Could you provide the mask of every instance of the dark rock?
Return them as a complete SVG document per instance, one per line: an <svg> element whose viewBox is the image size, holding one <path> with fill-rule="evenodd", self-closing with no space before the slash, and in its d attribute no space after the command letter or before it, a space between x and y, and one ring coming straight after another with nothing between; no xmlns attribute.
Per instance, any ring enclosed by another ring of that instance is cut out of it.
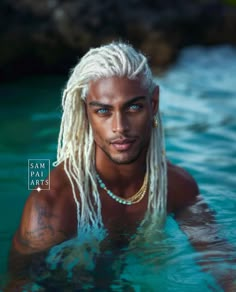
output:
<svg viewBox="0 0 236 292"><path fill-rule="evenodd" d="M25 74L52 73L66 73L89 48L118 39L126 40L147 54L153 67L160 71L164 69L176 59L179 49L185 46L195 44L211 45L225 43L236 44L236 7L223 5L221 0L191 1L187 0L167 1L148 0L144 1L138 0L82 0L78 1L46 0L37 1L29 0L2 0L0 4L0 79L4 80Z"/></svg>

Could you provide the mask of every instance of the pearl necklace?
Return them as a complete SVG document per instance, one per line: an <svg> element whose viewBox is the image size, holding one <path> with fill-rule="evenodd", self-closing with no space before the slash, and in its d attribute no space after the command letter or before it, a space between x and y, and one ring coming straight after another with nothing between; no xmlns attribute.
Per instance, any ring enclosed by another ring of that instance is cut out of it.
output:
<svg viewBox="0 0 236 292"><path fill-rule="evenodd" d="M126 205L130 205L135 204L141 201L143 198L147 190L148 180L148 176L146 172L144 179L143 184L139 190L138 192L137 192L132 196L127 199L125 199L119 196L115 195L112 191L107 188L105 184L97 173L96 172L96 177L100 187L105 190L108 195L113 199L119 203Z"/></svg>

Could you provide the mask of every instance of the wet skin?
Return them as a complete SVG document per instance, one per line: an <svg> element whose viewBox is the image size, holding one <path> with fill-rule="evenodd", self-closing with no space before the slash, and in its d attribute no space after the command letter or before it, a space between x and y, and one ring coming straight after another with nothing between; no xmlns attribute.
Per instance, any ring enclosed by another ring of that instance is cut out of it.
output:
<svg viewBox="0 0 236 292"><path fill-rule="evenodd" d="M157 86L151 93L141 86L140 80L129 80L125 78L110 77L91 82L85 105L88 120L92 128L96 147L96 169L102 179L110 190L118 196L128 197L138 191L142 185L146 169L145 163L152 125L153 116L158 111L159 101L159 90ZM32 192L26 202L20 225L13 239L12 250L10 264L15 261L47 250L52 246L76 236L77 228L76 207L73 197L70 183L61 164L52 171L50 176L51 182L51 187L50 191ZM168 162L168 188L167 211L174 214L180 225L190 238L197 251L211 248L210 242L205 241L214 224L214 216L203 202L199 200L199 195L198 187L194 179L183 169ZM119 204L108 196L104 190L99 189L102 206L102 217L105 226L108 230L110 237L115 239L123 232L132 234L142 220L146 211L148 198L147 194L140 203L129 206ZM195 228L201 228L204 232L199 236ZM197 220L188 220L193 217ZM191 221L193 226L188 226ZM14 266L12 270L14 275Z"/></svg>

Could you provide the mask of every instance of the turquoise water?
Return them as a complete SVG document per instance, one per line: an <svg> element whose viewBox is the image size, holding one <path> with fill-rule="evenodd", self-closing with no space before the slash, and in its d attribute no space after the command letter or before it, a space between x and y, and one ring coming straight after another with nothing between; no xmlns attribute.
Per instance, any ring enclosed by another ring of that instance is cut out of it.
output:
<svg viewBox="0 0 236 292"><path fill-rule="evenodd" d="M202 195L211 208L215 210L221 234L235 245L236 240L236 181L235 177L236 169L236 87L235 83L236 69L236 49L227 46L210 48L193 47L183 50L179 60L166 74L157 80L161 87L161 108L165 124L167 151L169 159L188 170L197 179ZM0 85L0 131L1 135L0 152L0 258L0 282L5 282L7 255L11 237L18 224L24 203L29 193L27 168L28 160L34 158L55 159L57 137L60 121L60 106L61 90L67 78L55 77L49 77L27 78L17 82ZM195 262L196 253L191 247L186 237L179 229L175 221L170 216L167 222L165 238L147 247L124 250L110 268L107 254L101 256L99 267L96 272L100 269L99 277L106 279L108 268L113 269L113 278L109 283L112 291L122 291L132 287L131 291L212 291L214 285L216 291L220 291L211 277L203 273ZM69 289L77 282L72 276L65 285ZM85 276L86 285L95 285ZM70 264L66 271L70 271ZM90 274L95 273L90 270Z"/></svg>

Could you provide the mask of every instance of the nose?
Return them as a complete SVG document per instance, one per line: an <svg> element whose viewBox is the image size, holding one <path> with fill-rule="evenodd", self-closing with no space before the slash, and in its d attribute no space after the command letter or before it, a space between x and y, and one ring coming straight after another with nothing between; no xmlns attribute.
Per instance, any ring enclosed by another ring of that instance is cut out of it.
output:
<svg viewBox="0 0 236 292"><path fill-rule="evenodd" d="M125 114L119 113L115 113L113 117L112 124L112 128L113 132L123 133L127 131L129 127L128 124L128 120L125 116Z"/></svg>

